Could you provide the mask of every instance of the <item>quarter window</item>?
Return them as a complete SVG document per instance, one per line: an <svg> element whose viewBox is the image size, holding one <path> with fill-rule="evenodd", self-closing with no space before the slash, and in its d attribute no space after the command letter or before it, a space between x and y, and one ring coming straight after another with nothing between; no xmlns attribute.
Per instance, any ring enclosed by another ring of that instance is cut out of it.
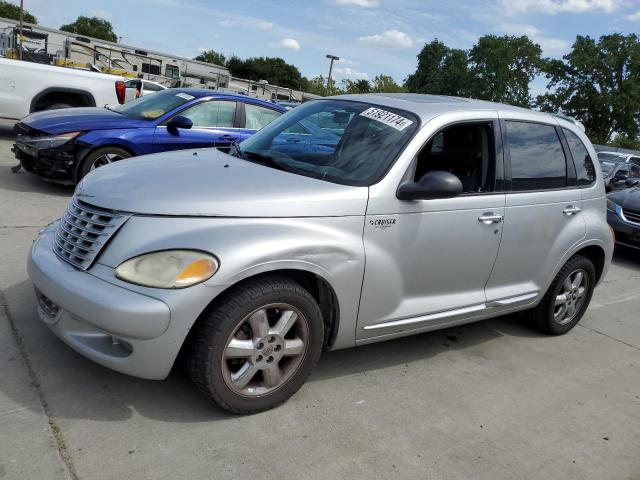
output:
<svg viewBox="0 0 640 480"><path fill-rule="evenodd" d="M224 127L229 128L234 126L234 122L236 106L236 102L224 101L210 101L198 104L179 114L192 120L194 127Z"/></svg>
<svg viewBox="0 0 640 480"><path fill-rule="evenodd" d="M245 115L246 117L245 128L254 130L258 130L277 118L282 114L280 112L270 109L247 103L245 105Z"/></svg>
<svg viewBox="0 0 640 480"><path fill-rule="evenodd" d="M577 186L584 186L591 185L595 180L595 170L593 162L586 147L577 135L569 130L563 129L576 169L577 179Z"/></svg>
<svg viewBox="0 0 640 480"><path fill-rule="evenodd" d="M507 144L510 154L511 178L511 190L516 191L539 190L561 188L567 186L566 160L560 140L554 126L548 125L515 121L507 121Z"/></svg>

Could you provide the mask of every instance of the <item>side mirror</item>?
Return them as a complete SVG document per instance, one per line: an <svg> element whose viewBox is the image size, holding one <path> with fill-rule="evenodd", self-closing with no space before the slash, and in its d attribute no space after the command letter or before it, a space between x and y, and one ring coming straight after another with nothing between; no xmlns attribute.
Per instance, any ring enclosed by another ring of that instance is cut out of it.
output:
<svg viewBox="0 0 640 480"><path fill-rule="evenodd" d="M407 182L400 185L397 192L397 198L404 200L417 200L440 199L457 197L462 193L463 187L459 178L451 173L443 171L431 171L421 177L418 182Z"/></svg>
<svg viewBox="0 0 640 480"><path fill-rule="evenodd" d="M628 178L625 183L626 183L627 187L631 188L640 185L640 178Z"/></svg>
<svg viewBox="0 0 640 480"><path fill-rule="evenodd" d="M178 129L188 129L192 128L193 124L192 120L186 117L179 115L177 115L170 120L167 124L167 129L175 131Z"/></svg>

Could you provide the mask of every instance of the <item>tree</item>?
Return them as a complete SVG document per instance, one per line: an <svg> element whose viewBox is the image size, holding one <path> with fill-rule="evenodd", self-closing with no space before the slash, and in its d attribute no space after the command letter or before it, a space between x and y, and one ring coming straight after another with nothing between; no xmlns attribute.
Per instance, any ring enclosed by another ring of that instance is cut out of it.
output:
<svg viewBox="0 0 640 480"><path fill-rule="evenodd" d="M471 80L469 69L468 53L464 50L450 48L436 39L424 46L418 55L418 65L415 73L408 76L404 84L408 91L416 93L425 93L438 95L469 96Z"/></svg>
<svg viewBox="0 0 640 480"><path fill-rule="evenodd" d="M398 85L392 77L380 74L375 76L372 82L371 92L378 93L395 93L407 91L402 86Z"/></svg>
<svg viewBox="0 0 640 480"><path fill-rule="evenodd" d="M607 144L608 146L626 149L635 150L640 150L640 139L636 137L637 138L627 137L629 136L620 135Z"/></svg>
<svg viewBox="0 0 640 480"><path fill-rule="evenodd" d="M326 95L326 80L322 75L318 75L310 80L303 77L301 85L301 89L306 92L317 95L324 96Z"/></svg>
<svg viewBox="0 0 640 480"><path fill-rule="evenodd" d="M113 31L113 27L109 21L96 17L79 16L74 22L60 27L60 30L96 38L108 41L115 42L117 41L117 36Z"/></svg>
<svg viewBox="0 0 640 480"><path fill-rule="evenodd" d="M371 91L371 86L368 80L364 79L357 80L343 79L342 82L345 92L350 94L353 93L357 94L368 93Z"/></svg>
<svg viewBox="0 0 640 480"><path fill-rule="evenodd" d="M529 91L529 84L539 72L542 63L540 46L531 41L527 36L503 36L487 35L480 38L477 43L469 52L469 71L472 79L471 90L471 96L476 98L527 107L532 103Z"/></svg>
<svg viewBox="0 0 640 480"><path fill-rule="evenodd" d="M221 53L217 52L213 50L207 50L202 52L194 58L194 60L209 63L220 66L224 66L226 62L226 57Z"/></svg>
<svg viewBox="0 0 640 480"><path fill-rule="evenodd" d="M19 6L13 4L3 0L0 0L0 17L9 18L9 19L18 20L20 19L20 10ZM37 19L32 14L25 10L23 10L23 21L28 23L37 24Z"/></svg>
<svg viewBox="0 0 640 480"><path fill-rule="evenodd" d="M271 84L295 89L299 89L303 82L303 78L299 70L294 66L277 57L253 57L243 60L234 55L226 62L226 66L230 71L233 76L255 81L264 80Z"/></svg>
<svg viewBox="0 0 640 480"><path fill-rule="evenodd" d="M640 116L640 44L635 34L625 35L613 34L600 37L598 41L587 36L577 36L571 51L560 60L547 60L545 70L551 92L537 98L538 107L545 111L557 112L577 118L585 125L587 134L594 143L606 144L615 136L622 138L637 139Z"/></svg>

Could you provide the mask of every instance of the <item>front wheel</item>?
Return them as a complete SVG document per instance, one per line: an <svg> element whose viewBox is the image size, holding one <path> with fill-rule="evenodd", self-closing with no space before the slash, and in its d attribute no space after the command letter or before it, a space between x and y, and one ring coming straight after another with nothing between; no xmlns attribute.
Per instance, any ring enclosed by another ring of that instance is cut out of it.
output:
<svg viewBox="0 0 640 480"><path fill-rule="evenodd" d="M321 353L324 335L322 315L316 300L301 286L290 279L273 277L252 281L234 289L212 308L195 332L188 354L187 367L192 380L205 395L221 407L233 413L248 414L270 409L284 402L301 387L317 362Z"/></svg>
<svg viewBox="0 0 640 480"><path fill-rule="evenodd" d="M561 335L572 329L581 319L589 305L595 285L596 279L595 268L590 260L577 254L569 260L558 273L539 305L528 312L530 320L532 320L536 328L544 333L555 335Z"/></svg>
<svg viewBox="0 0 640 480"><path fill-rule="evenodd" d="M99 148L89 153L82 162L80 170L79 180L95 169L113 162L131 157L131 154L127 151L121 148L113 146L106 146L108 147Z"/></svg>

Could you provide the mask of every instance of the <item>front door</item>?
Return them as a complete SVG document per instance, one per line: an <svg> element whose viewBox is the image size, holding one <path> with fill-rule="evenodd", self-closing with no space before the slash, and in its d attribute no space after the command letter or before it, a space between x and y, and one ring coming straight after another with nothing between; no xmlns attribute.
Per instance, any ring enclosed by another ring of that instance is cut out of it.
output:
<svg viewBox="0 0 640 480"><path fill-rule="evenodd" d="M154 152L195 148L221 147L228 148L233 141L238 139L236 124L236 102L223 100L209 100L190 107L176 114L189 118L194 123L191 129L169 129L164 125L157 126L154 136Z"/></svg>
<svg viewBox="0 0 640 480"><path fill-rule="evenodd" d="M485 286L497 256L503 225L505 196L495 180L502 177L502 163L496 161L496 151L500 151L496 119L448 125L430 138L415 160L413 181L430 171L445 170L459 177L463 185L463 194L457 198L410 201L397 201L394 214L379 214L385 203L370 201L365 223L364 236L366 264L358 323L358 340L407 331L418 330L481 314L486 307Z"/></svg>

